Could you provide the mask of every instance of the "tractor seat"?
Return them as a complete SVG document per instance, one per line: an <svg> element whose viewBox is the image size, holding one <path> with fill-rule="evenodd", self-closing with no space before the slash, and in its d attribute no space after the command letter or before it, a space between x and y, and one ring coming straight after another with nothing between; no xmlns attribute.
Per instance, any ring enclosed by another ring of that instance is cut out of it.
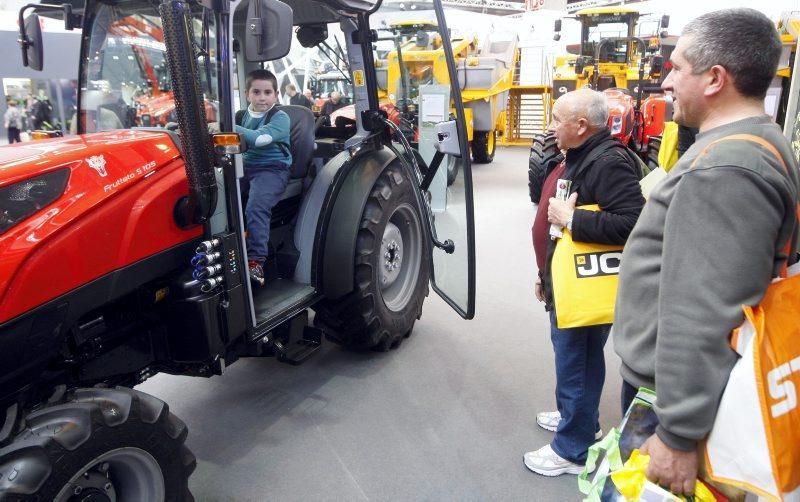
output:
<svg viewBox="0 0 800 502"><path fill-rule="evenodd" d="M281 200L290 198L301 194L303 189L303 180L308 174L310 164L312 160L315 146L315 139L314 135L315 119L313 112L304 106L294 105L281 105L280 110L285 112L290 118L290 149L292 156L291 174L289 182Z"/></svg>

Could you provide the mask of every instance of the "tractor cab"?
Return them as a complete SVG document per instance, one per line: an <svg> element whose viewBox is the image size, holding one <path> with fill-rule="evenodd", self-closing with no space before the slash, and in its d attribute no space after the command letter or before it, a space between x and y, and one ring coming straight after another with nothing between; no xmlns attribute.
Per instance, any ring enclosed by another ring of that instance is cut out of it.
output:
<svg viewBox="0 0 800 502"><path fill-rule="evenodd" d="M659 53L660 49L659 34L647 35L641 32L643 16L637 9L618 6L586 9L578 11L573 19L580 21L580 44L567 44L569 55L557 56L555 64L553 97L557 98L565 93L588 85L597 90L621 88L633 95L638 94L639 87L647 86L657 88L663 70L663 58ZM560 40L561 20L556 20L554 39ZM668 25L669 16L662 16L660 26L665 29Z"/></svg>

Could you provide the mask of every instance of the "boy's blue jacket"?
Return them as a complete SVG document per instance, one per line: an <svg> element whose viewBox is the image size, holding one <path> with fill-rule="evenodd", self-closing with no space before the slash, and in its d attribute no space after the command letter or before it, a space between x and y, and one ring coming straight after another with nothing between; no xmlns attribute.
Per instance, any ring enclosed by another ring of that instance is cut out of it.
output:
<svg viewBox="0 0 800 502"><path fill-rule="evenodd" d="M257 118L251 116L248 109L243 114L240 125L235 125L235 132L243 135L248 147L247 151L242 155L246 167L252 167L269 163L280 162L291 167L292 159L290 148L290 119L285 112L278 110L272 114L268 112L265 116ZM269 135L272 139L267 145L255 146L256 139L263 135Z"/></svg>

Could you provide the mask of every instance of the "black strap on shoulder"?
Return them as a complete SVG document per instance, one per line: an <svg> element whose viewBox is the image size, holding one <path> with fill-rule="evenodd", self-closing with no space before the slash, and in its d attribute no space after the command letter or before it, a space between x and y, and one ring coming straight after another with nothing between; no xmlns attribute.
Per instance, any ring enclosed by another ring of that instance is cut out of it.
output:
<svg viewBox="0 0 800 502"><path fill-rule="evenodd" d="M645 163L640 159L638 155L614 137L613 141L604 142L602 146L596 148L586 156L576 170L572 178L574 187L576 182L582 176L586 169L594 163L600 157L615 149L619 149L623 156L629 159L636 172L638 178L641 180L649 171Z"/></svg>

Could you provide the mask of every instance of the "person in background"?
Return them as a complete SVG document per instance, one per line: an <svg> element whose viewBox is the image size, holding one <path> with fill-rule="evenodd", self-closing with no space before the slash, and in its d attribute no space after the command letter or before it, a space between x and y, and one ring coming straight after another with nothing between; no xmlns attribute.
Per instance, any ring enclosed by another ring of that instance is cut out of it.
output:
<svg viewBox="0 0 800 502"><path fill-rule="evenodd" d="M545 181L533 228L534 247L540 271L535 286L536 297L550 313L551 335L555 356L557 410L537 413L537 425L556 433L552 443L525 454L523 460L528 469L542 475L578 474L583 470L589 447L601 433L598 408L605 376L604 348L609 332L609 325L562 329L558 328L553 299L551 264L556 244L547 234L551 223L568 228L574 241L608 244L624 244L635 224L645 201L639 183L639 167L611 135L607 126L608 108L605 95L587 88L564 94L554 105L550 129L555 133L558 148L566 151L564 163L555 168ZM567 201L554 199L557 178L572 180L572 193ZM598 204L600 211L576 209L577 205Z"/></svg>
<svg viewBox="0 0 800 502"><path fill-rule="evenodd" d="M310 109L312 104L310 100L303 95L298 93L297 88L292 84L286 85L286 93L289 98L289 105L303 106Z"/></svg>
<svg viewBox="0 0 800 502"><path fill-rule="evenodd" d="M263 267L267 257L272 209L279 201L289 181L292 158L290 150L290 119L286 113L277 109L273 110L279 99L277 79L270 71L259 69L249 73L246 80L246 97L249 105L241 119L241 124L235 125L235 132L243 135L248 147L243 156L245 174L242 185L242 192L247 194L245 212L247 232L246 243L249 272L251 280L262 287L266 280Z"/></svg>
<svg viewBox="0 0 800 502"><path fill-rule="evenodd" d="M7 108L4 117L4 126L7 130L8 144L12 144L16 142L21 142L20 134L22 127L22 111L18 108L15 100L11 98L7 98Z"/></svg>
<svg viewBox="0 0 800 502"><path fill-rule="evenodd" d="M623 409L627 409L639 386L655 389L657 398L654 408L659 422L655 432L639 449L650 457L646 477L678 494L693 494L698 470L698 444L709 434L715 419L719 402L738 354L729 346L730 333L743 321L742 305L757 305L787 259L782 249L790 242L790 258L797 248L795 210L798 194L798 176L791 149L780 128L764 112L764 98L778 66L782 45L774 25L764 14L752 9L728 9L704 14L686 25L671 58L674 67L661 86L674 97L674 121L683 126L700 128L694 143L653 191L624 249L613 329L614 348L621 359ZM754 135L766 143L760 144L740 136ZM784 169L778 154L789 169Z"/></svg>
<svg viewBox="0 0 800 502"><path fill-rule="evenodd" d="M323 115L328 116L332 115L335 111L345 106L345 104L342 100L342 94L338 91L331 92L328 100L324 104L321 110L320 114Z"/></svg>

